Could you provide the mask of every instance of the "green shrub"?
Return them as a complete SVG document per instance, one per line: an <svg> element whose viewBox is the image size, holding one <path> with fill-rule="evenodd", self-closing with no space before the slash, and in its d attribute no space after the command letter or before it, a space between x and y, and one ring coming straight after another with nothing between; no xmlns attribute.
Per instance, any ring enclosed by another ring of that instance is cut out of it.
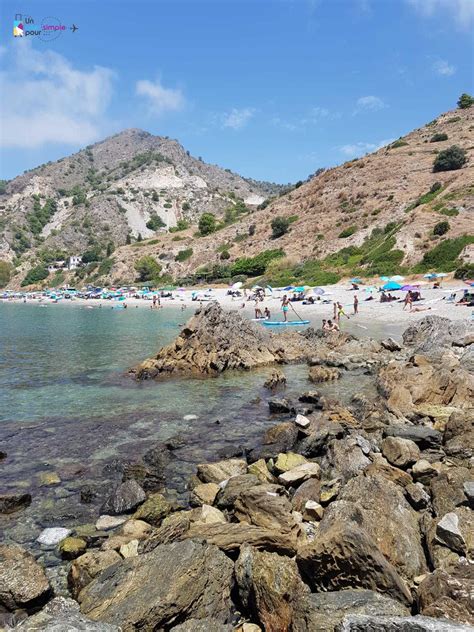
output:
<svg viewBox="0 0 474 632"><path fill-rule="evenodd" d="M184 201L181 207L183 211L187 211L191 209L190 204L186 201Z"/></svg>
<svg viewBox="0 0 474 632"><path fill-rule="evenodd" d="M466 151L456 145L454 145L443 151L439 152L434 162L433 167L434 172L454 170L460 169L467 161Z"/></svg>
<svg viewBox="0 0 474 632"><path fill-rule="evenodd" d="M357 227L355 226L349 226L339 233L338 237L341 238L345 238L349 237L354 234L357 230Z"/></svg>
<svg viewBox="0 0 474 632"><path fill-rule="evenodd" d="M54 199L48 198L42 207L38 197L35 197L33 207L33 211L26 216L29 228L34 235L39 235L42 231L44 227L50 220L57 211L57 204Z"/></svg>
<svg viewBox="0 0 474 632"><path fill-rule="evenodd" d="M459 215L459 211L455 208L441 208L439 211L440 213L449 217L454 217Z"/></svg>
<svg viewBox="0 0 474 632"><path fill-rule="evenodd" d="M82 254L82 263L87 264L93 262L100 262L103 258L100 246L94 246Z"/></svg>
<svg viewBox="0 0 474 632"><path fill-rule="evenodd" d="M456 269L454 274L454 278L459 279L470 279L474 278L474 264L470 263L463 263L460 267Z"/></svg>
<svg viewBox="0 0 474 632"><path fill-rule="evenodd" d="M208 235L215 232L217 224L216 223L216 218L214 214L210 213L204 213L200 218L198 223L199 233L203 236Z"/></svg>
<svg viewBox="0 0 474 632"><path fill-rule="evenodd" d="M272 260L277 259L286 255L282 249L265 250L254 257L245 257L237 259L230 268L231 276L233 277L237 275L254 276L258 276L264 274L267 266Z"/></svg>
<svg viewBox="0 0 474 632"><path fill-rule="evenodd" d="M404 146L408 145L408 142L401 139L398 139L390 145L389 146L390 149L395 149Z"/></svg>
<svg viewBox="0 0 474 632"><path fill-rule="evenodd" d="M433 135L430 140L431 143L444 141L448 140L448 135L445 133L437 133Z"/></svg>
<svg viewBox="0 0 474 632"><path fill-rule="evenodd" d="M166 227L166 225L163 221L156 213L152 213L150 217L150 218L146 224L146 227L151 230L156 231L160 228Z"/></svg>
<svg viewBox="0 0 474 632"><path fill-rule="evenodd" d="M180 251L178 253L175 257L175 261L182 262L183 262L190 258L193 254L193 250L192 248L188 248Z"/></svg>
<svg viewBox="0 0 474 632"><path fill-rule="evenodd" d="M458 122L462 120L462 117L458 116L454 116L456 117L452 117L447 120L447 123L454 123Z"/></svg>
<svg viewBox="0 0 474 632"><path fill-rule="evenodd" d="M138 280L142 282L153 281L159 278L162 268L160 264L151 256L145 256L136 261L134 267L138 274Z"/></svg>
<svg viewBox="0 0 474 632"><path fill-rule="evenodd" d="M0 261L0 288L2 288L6 286L10 280L11 277L12 267L10 263L6 261Z"/></svg>
<svg viewBox="0 0 474 632"><path fill-rule="evenodd" d="M460 109L466 109L471 107L474 103L474 97L466 93L463 93L459 98L457 104Z"/></svg>
<svg viewBox="0 0 474 632"><path fill-rule="evenodd" d="M22 287L34 284L45 279L50 275L47 269L44 265L38 265L28 271L21 284Z"/></svg>
<svg viewBox="0 0 474 632"><path fill-rule="evenodd" d="M179 219L181 220L178 220L176 226L169 229L169 232L172 233L181 231L186 230L190 226L189 222L183 219Z"/></svg>
<svg viewBox="0 0 474 632"><path fill-rule="evenodd" d="M109 274L112 268L114 263L114 259L109 257L104 259L103 259L100 264L98 270L98 275L101 276L105 275L104 276Z"/></svg>
<svg viewBox="0 0 474 632"><path fill-rule="evenodd" d="M452 239L446 239L430 250L425 253L420 263L414 268L414 272L425 272L432 269L442 270L446 272L452 271L459 267L458 257L464 248L468 245L474 243L474 235L465 235L460 237Z"/></svg>
<svg viewBox="0 0 474 632"><path fill-rule="evenodd" d="M287 233L290 225L289 219L285 217L276 217L271 221L272 235L272 239L276 239L282 236Z"/></svg>
<svg viewBox="0 0 474 632"><path fill-rule="evenodd" d="M220 254L220 259L222 260L226 260L230 259L230 254L228 250L223 250Z"/></svg>
<svg viewBox="0 0 474 632"><path fill-rule="evenodd" d="M445 234L449 231L450 227L449 222L445 220L443 221L438 223L434 226L433 230L433 234L436 235L441 236Z"/></svg>

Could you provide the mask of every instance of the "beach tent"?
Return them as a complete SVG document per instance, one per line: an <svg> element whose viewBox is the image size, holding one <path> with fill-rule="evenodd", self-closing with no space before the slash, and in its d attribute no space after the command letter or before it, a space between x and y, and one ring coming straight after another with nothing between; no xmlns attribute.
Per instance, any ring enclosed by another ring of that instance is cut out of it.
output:
<svg viewBox="0 0 474 632"><path fill-rule="evenodd" d="M295 289L294 286L288 286L281 289L284 291L291 291Z"/></svg>
<svg viewBox="0 0 474 632"><path fill-rule="evenodd" d="M385 283L382 287L383 290L392 291L401 290L402 288L403 287L399 284L393 281L388 281L390 282Z"/></svg>
<svg viewBox="0 0 474 632"><path fill-rule="evenodd" d="M320 287L314 287L313 289L313 293L316 295L322 296L323 295L326 293L324 289Z"/></svg>

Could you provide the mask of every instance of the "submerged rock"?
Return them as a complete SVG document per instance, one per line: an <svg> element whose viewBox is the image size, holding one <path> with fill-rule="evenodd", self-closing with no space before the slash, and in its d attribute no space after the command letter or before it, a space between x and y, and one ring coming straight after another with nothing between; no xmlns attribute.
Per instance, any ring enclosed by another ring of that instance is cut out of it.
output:
<svg viewBox="0 0 474 632"><path fill-rule="evenodd" d="M135 480L127 480L118 486L107 499L102 507L102 512L106 514L117 515L132 512L141 504L146 500L146 495L144 491Z"/></svg>
<svg viewBox="0 0 474 632"><path fill-rule="evenodd" d="M231 605L230 594L233 583L233 562L216 547L193 541L185 541L159 546L151 552L125 560L121 563L114 565L94 579L79 595L82 612L93 619L119 625L125 630L141 628L149 630L170 629L174 622L182 622L189 618L197 619L211 617L223 623L229 619Z"/></svg>
<svg viewBox="0 0 474 632"><path fill-rule="evenodd" d="M43 530L37 539L37 542L46 546L56 546L62 540L68 536L72 533L71 529L60 527L51 527Z"/></svg>
<svg viewBox="0 0 474 632"><path fill-rule="evenodd" d="M71 560L76 558L83 554L86 551L87 545L86 541L81 538L75 537L67 537L61 541L58 548L61 555L63 559Z"/></svg>
<svg viewBox="0 0 474 632"><path fill-rule="evenodd" d="M21 493L17 494L0 494L0 514L9 514L18 511L27 507L31 504L32 498L29 493Z"/></svg>
<svg viewBox="0 0 474 632"><path fill-rule="evenodd" d="M22 608L27 609L38 607L47 601L51 593L51 588L43 568L38 564L33 556L19 546L0 544L0 605L10 611Z"/></svg>

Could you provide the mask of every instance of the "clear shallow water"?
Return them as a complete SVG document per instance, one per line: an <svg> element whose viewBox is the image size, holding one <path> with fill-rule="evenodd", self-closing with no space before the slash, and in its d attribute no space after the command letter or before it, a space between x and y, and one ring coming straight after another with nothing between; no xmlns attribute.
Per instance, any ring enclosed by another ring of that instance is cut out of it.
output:
<svg viewBox="0 0 474 632"><path fill-rule="evenodd" d="M118 478L108 467L116 459L136 459L155 442L179 434L186 442L168 468L168 486L183 493L186 481L198 462L216 459L217 450L227 447L256 444L266 427L276 422L269 416L267 400L272 396L262 387L271 367L249 372L230 372L216 378L137 383L126 375L126 370L170 341L193 311L135 309L113 310L109 307L91 309L65 305L38 306L0 303L0 447L8 456L0 465L1 478L0 491L30 491L34 503L27 509L0 520L0 525L9 539L31 544L44 526L72 526L96 519L99 507L79 504L79 490L83 485ZM349 375L340 381L321 387L325 394L347 403L353 393L370 389L368 378L362 375ZM308 387L306 366L288 366L283 368L288 380L287 397L295 397ZM42 472L57 472L62 483L51 487L41 486L39 477ZM195 414L198 419L186 421L182 417Z"/></svg>

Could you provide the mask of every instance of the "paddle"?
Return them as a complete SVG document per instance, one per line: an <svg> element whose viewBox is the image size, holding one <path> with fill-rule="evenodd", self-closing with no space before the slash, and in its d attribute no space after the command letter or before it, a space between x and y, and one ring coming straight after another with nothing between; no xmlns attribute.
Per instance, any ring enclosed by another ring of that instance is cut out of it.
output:
<svg viewBox="0 0 474 632"><path fill-rule="evenodd" d="M292 309L299 319L301 321L305 320L297 313L292 304L290 300L289 303Z"/></svg>

